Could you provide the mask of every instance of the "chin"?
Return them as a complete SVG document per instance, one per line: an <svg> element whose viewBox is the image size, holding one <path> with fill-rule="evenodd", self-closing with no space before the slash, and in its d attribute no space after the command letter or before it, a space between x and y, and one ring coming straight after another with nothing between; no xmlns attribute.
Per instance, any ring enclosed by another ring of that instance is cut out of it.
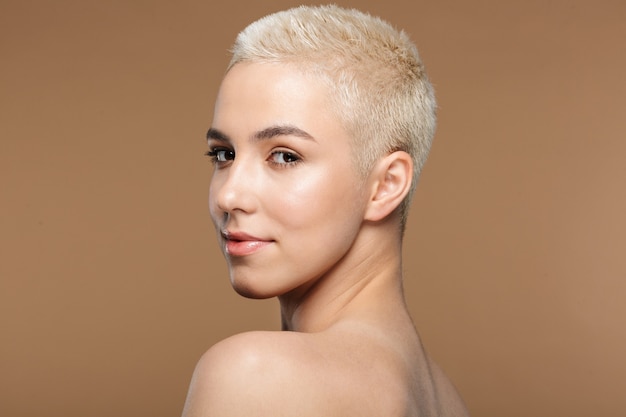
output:
<svg viewBox="0 0 626 417"><path fill-rule="evenodd" d="M275 294L263 293L252 290L248 288L246 288L234 287L235 291L240 295L246 298L251 299L255 299L260 300L272 298L276 296Z"/></svg>
<svg viewBox="0 0 626 417"><path fill-rule="evenodd" d="M236 280L231 278L231 284L234 290L240 295L246 298L253 299L268 299L279 295L281 295L267 289L259 288L252 283L245 280Z"/></svg>

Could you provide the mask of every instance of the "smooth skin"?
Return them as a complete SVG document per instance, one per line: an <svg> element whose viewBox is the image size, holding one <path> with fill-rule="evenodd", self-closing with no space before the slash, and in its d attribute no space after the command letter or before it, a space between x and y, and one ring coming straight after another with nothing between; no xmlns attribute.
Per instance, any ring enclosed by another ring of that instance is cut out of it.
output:
<svg viewBox="0 0 626 417"><path fill-rule="evenodd" d="M212 127L208 135L209 153L215 165L210 187L209 208L229 268L231 284L238 293L251 298L279 297L284 332L246 332L229 338L211 347L201 358L195 370L183 413L183 417L288 416L439 416L467 416L467 412L453 385L425 353L405 304L402 287L400 219L396 209L409 191L413 164L409 155L400 151L381 157L366 179L355 170L353 142L329 106L328 90L322 82L288 64L238 63L225 75L217 99Z"/></svg>

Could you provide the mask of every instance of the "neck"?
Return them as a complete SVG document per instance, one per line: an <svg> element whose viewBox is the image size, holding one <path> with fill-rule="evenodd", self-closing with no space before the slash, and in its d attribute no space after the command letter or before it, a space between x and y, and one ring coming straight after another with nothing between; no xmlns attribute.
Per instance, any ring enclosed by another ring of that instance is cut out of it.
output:
<svg viewBox="0 0 626 417"><path fill-rule="evenodd" d="M306 288L300 288L279 297L281 307L282 329L301 332L321 332L342 320L351 319L367 319L373 317L381 317L399 309L405 309L402 284L401 239L395 234L389 233L389 228L382 225L365 225L357 237L353 246L343 258L331 269Z"/></svg>

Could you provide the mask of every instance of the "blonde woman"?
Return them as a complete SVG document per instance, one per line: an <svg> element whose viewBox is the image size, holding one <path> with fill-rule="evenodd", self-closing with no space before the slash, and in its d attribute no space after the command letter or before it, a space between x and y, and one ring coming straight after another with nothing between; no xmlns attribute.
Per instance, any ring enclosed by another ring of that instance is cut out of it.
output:
<svg viewBox="0 0 626 417"><path fill-rule="evenodd" d="M467 416L466 408L450 381L425 353L406 306L402 288L402 236L411 197L435 130L435 99L416 49L407 36L381 20L360 12L332 6L296 8L262 18L240 33L233 48L233 58L218 93L213 120L207 135L210 157L215 165L210 187L209 207L234 288L242 296L253 298L279 297L283 332L253 332L236 335L213 346L201 358L193 375L183 417L212 416Z"/></svg>

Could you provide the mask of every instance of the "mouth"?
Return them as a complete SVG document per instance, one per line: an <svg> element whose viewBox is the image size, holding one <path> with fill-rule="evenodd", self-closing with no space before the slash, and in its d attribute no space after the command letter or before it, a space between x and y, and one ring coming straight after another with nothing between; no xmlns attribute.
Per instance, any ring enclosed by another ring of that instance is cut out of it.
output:
<svg viewBox="0 0 626 417"><path fill-rule="evenodd" d="M221 232L224 243L225 253L230 256L235 257L241 257L251 255L263 249L273 243L274 241L270 239L261 238L241 232L236 232L225 231Z"/></svg>

